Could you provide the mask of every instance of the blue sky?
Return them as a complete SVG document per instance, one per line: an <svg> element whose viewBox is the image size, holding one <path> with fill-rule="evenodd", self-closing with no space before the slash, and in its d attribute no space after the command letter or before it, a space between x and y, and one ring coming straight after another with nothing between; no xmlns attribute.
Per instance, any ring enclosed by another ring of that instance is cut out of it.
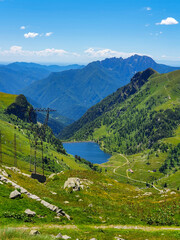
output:
<svg viewBox="0 0 180 240"><path fill-rule="evenodd" d="M152 56L156 61L180 66L180 0L174 0L172 1L166 0L77 0L0 0L0 62L25 61L56 63L66 64L69 63L87 63L94 60L116 56L125 58L135 53Z"/></svg>

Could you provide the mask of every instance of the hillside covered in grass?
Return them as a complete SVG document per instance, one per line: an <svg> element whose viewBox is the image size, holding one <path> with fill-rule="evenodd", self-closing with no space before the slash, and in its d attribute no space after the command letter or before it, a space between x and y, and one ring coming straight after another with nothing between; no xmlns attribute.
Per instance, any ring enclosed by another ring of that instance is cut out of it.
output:
<svg viewBox="0 0 180 240"><path fill-rule="evenodd" d="M102 143L104 148L111 152L122 152L130 154L138 152L151 147L161 139L173 136L174 130L178 127L180 119L180 71L177 71L166 74L160 74L156 73L151 69L147 69L146 71L137 73L131 80L131 83L119 89L114 93L93 107L89 109L83 117L68 127L60 134L60 138L64 139L81 140L96 140Z"/></svg>
<svg viewBox="0 0 180 240"><path fill-rule="evenodd" d="M88 110L81 119L64 129L59 137L62 139L67 139L73 141L78 141L89 140L98 142L102 149L113 154L116 153L128 155L129 163L129 168L133 168L135 174L132 176L136 179L149 182L162 178L158 183L162 188L168 181L168 186L179 188L180 184L179 179L180 158L179 149L180 138L179 134L180 114L180 70L165 74L160 74L151 69L147 69L146 71L135 74L130 83L119 89L114 93L103 100L99 103ZM121 164L121 157L117 155L111 158L109 162L103 165L111 171L116 167ZM131 184L138 184L130 180L127 176L128 165L118 171L127 178L117 178L124 182L130 181ZM174 174L169 177L163 178L166 174Z"/></svg>
<svg viewBox="0 0 180 240"><path fill-rule="evenodd" d="M60 140L55 137L52 131L49 127L44 126L36 121L36 114L33 112L31 116L32 121L30 122L28 111L32 106L27 102L26 98L22 95L13 95L4 93L0 93L0 116L1 150L0 148L2 165L3 164L10 166L14 166L15 162L17 162L17 167L26 171L27 172L34 170L34 160L36 155L36 159L37 171L42 174L42 165L44 165L45 170L46 174L50 174L53 172L58 172L62 170L69 169L90 169L89 164L92 168L93 165L86 161L81 162L79 161L75 161L75 158L71 156L66 153ZM42 160L42 149L43 151L43 163Z"/></svg>
<svg viewBox="0 0 180 240"><path fill-rule="evenodd" d="M118 175L114 176L113 171L117 163L116 159L110 161L111 168L107 164L101 166L100 172L98 172L99 167L89 163L83 159L79 160L65 153L60 140L56 139L50 128L45 129L37 123L29 123L26 117L21 119L17 116L13 114L8 114L7 109L12 107L16 109L14 102L24 106L25 97L5 94L1 94L0 119L1 146L0 179L0 239L53 239L59 233L70 236L73 239L88 239L92 238L110 240L120 236L129 239L133 239L135 235L137 240L141 240L145 237L151 239L170 239L174 240L179 236L177 231L179 224L179 192L170 190L158 191L152 187L133 186L130 180L122 182ZM37 173L42 174L42 146L37 144L36 148L34 144L35 140L39 143L43 142L44 152L44 156L45 174L47 178L45 183L41 183L36 180L29 176L34 169L35 150L36 152ZM33 197L37 196L41 201L37 201L26 194L22 192L20 197L14 199L10 199L10 195L15 188L8 181L14 182L17 186L18 191L24 190L29 192ZM74 191L72 187L65 188L65 182L71 178L80 180L84 184L78 191ZM63 216L57 216L56 212L49 209L42 204L44 202L56 206L70 216L70 220ZM36 212L35 216L28 216L25 212L26 209ZM41 235L31 236L30 232L35 229L39 231ZM15 150L14 137L16 135L16 148ZM15 166L15 157L16 155L17 161ZM161 231L161 226L165 227ZM167 230L171 228L171 232Z"/></svg>

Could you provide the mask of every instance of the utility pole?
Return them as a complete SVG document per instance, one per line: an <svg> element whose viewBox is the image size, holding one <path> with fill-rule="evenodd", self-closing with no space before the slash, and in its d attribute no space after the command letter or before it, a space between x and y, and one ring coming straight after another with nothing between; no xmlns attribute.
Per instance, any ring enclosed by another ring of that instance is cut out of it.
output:
<svg viewBox="0 0 180 240"><path fill-rule="evenodd" d="M30 173L31 171L31 161L32 153L31 142L29 138L30 151Z"/></svg>
<svg viewBox="0 0 180 240"><path fill-rule="evenodd" d="M17 167L17 154L16 149L17 151L16 146L16 135L14 132L14 166Z"/></svg>
<svg viewBox="0 0 180 240"><path fill-rule="evenodd" d="M2 141L1 143L2 139L1 130L0 131L0 164L2 164Z"/></svg>
<svg viewBox="0 0 180 240"><path fill-rule="evenodd" d="M36 154L37 144L37 140L35 140L35 147L34 156L35 154L34 163L34 172L36 175Z"/></svg>
<svg viewBox="0 0 180 240"><path fill-rule="evenodd" d="M32 122L32 119L31 114L34 112L44 112L46 113L46 117L44 122L43 124L44 130L45 132L48 123L50 112L54 112L57 111L49 108L45 109L46 108L31 108L28 113L29 115L29 122ZM44 154L43 141L41 136L39 136L41 141L41 145L42 157L42 163L43 177L44 175L44 156L43 156ZM35 161L37 161L36 157L37 145L37 140L35 140L35 146L34 157L35 155L34 164L34 172L36 175L36 168L37 162ZM30 172L31 170L31 153L30 155ZM31 146L29 147L31 148ZM29 150L31 151L31 149Z"/></svg>
<svg viewBox="0 0 180 240"><path fill-rule="evenodd" d="M44 163L43 150L43 141L41 139L42 151L42 165L43 175L44 177Z"/></svg>

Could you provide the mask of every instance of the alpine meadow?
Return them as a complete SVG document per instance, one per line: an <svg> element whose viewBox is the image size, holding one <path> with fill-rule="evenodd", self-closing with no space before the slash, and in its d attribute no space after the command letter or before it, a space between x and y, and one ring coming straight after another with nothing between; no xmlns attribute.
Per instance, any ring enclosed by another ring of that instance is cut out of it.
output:
<svg viewBox="0 0 180 240"><path fill-rule="evenodd" d="M120 1L112 0L101 1L65 0L60 1L40 0L1 0L0 5L0 13L2 24L0 28L0 195L0 240L46 240L61 239L84 240L175 240L180 239L180 51L179 40L180 36L179 21L180 2L176 0L172 2L161 0Z"/></svg>

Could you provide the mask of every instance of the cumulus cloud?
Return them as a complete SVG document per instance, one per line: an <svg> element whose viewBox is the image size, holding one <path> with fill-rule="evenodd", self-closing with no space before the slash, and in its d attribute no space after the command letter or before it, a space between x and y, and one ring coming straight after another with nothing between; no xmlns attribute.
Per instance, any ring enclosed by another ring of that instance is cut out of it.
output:
<svg viewBox="0 0 180 240"><path fill-rule="evenodd" d="M74 53L68 52L62 49L49 48L41 50L25 50L21 47L23 46L11 46L10 49L6 50L0 50L0 55L8 56L9 55L14 55L29 56L55 56L55 55L59 56L72 55L76 56L76 53Z"/></svg>
<svg viewBox="0 0 180 240"><path fill-rule="evenodd" d="M38 36L40 34L33 32L28 32L30 33L25 33L24 36L26 38L34 38Z"/></svg>
<svg viewBox="0 0 180 240"><path fill-rule="evenodd" d="M151 11L153 9L150 7L146 7L145 8L147 11Z"/></svg>
<svg viewBox="0 0 180 240"><path fill-rule="evenodd" d="M104 58L119 57L126 58L136 54L138 53L130 53L120 52L109 49L105 49L95 50L94 48L90 48L86 50L85 49L84 53L91 57L96 58ZM140 55L142 54L137 54Z"/></svg>
<svg viewBox="0 0 180 240"><path fill-rule="evenodd" d="M51 36L53 33L54 32L48 32L44 35L47 37Z"/></svg>
<svg viewBox="0 0 180 240"><path fill-rule="evenodd" d="M166 19L161 20L161 22L160 23L156 23L156 25L175 25L179 23L175 18L171 17L167 17Z"/></svg>
<svg viewBox="0 0 180 240"><path fill-rule="evenodd" d="M84 51L80 53L72 52L67 51L63 49L51 48L47 48L40 50L33 50L23 49L22 46L14 45L15 46L11 46L9 49L3 50L5 49L0 49L0 60L2 57L3 61L33 61L37 62L40 61L40 62L44 61L53 62L58 61L56 62L68 63L79 62L85 63L97 60L102 60L106 58L117 57L119 57L126 58L136 54L141 55L143 54L135 53L130 53L120 52L109 49L101 49L89 48Z"/></svg>
<svg viewBox="0 0 180 240"><path fill-rule="evenodd" d="M21 26L20 28L21 30L25 30L27 28L25 26Z"/></svg>

